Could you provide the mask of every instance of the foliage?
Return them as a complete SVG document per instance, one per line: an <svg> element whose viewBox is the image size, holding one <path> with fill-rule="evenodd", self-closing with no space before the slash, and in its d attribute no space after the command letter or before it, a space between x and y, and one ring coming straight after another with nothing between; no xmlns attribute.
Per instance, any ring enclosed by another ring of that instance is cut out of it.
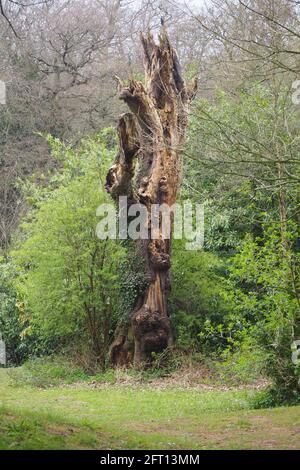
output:
<svg viewBox="0 0 300 470"><path fill-rule="evenodd" d="M7 361L8 365L18 365L27 358L29 354L35 349L34 338L29 339L22 337L22 332L24 328L24 322L20 316L20 313L17 307L17 293L14 286L14 281L16 277L16 271L11 263L2 261L0 259L0 332L6 344Z"/></svg>
<svg viewBox="0 0 300 470"><path fill-rule="evenodd" d="M78 151L62 144L56 139L49 138L53 153L62 162L64 169L52 177L48 187L40 190L33 185L27 186L28 196L33 204L33 208L23 225L17 248L13 253L14 262L18 265L18 280L17 285L22 315L26 317L29 327L22 333L26 336L36 332L44 343L51 343L60 347L78 342L85 345L94 360L104 365L108 348L116 317L118 298L117 267L122 257L122 250L114 241L108 240L100 241L96 235L97 218L96 213L97 207L102 203L107 202L102 177L112 153L107 148L107 133L103 133L94 139L90 138L83 141Z"/></svg>
<svg viewBox="0 0 300 470"><path fill-rule="evenodd" d="M251 337L252 347L261 350L264 355L264 371L273 382L271 394L277 397L277 403L298 400L300 393L300 372L299 367L293 364L291 346L294 340L299 338L300 331L299 290L298 282L299 276L299 255L292 250L295 233L293 229L284 233L284 243L280 231L277 226L267 228L264 233L264 239L253 239L248 237L243 244L241 251L232 259L231 278L235 286L234 290L235 310L241 313L248 321L250 325L246 340L249 345Z"/></svg>
<svg viewBox="0 0 300 470"><path fill-rule="evenodd" d="M290 107L288 89L284 86L278 91L266 86L252 83L250 87L230 93L220 91L214 101L200 100L196 102L190 128L186 167L186 182L183 195L205 203L205 248L216 253L227 268L223 282L228 309L221 316L220 336L213 349L218 352L224 362L222 366L224 371L246 375L251 369L251 363L255 361L256 374L262 371L271 379L277 398L277 403L297 400L299 396L299 370L291 361L291 344L299 335L299 206L298 186L299 140L297 111ZM201 327L201 336L211 334L215 338L219 327L210 321L211 310L203 313L206 318ZM193 299L195 282L185 286ZM225 335L227 346L220 350ZM218 278L217 285L222 285Z"/></svg>
<svg viewBox="0 0 300 470"><path fill-rule="evenodd" d="M205 251L186 251L184 241L174 242L172 269L172 278L173 284L170 299L170 308L172 321L176 331L178 347L188 350L194 349L217 355L227 346L234 329L239 327L231 314L231 305L226 286L226 265L219 257Z"/></svg>
<svg viewBox="0 0 300 470"><path fill-rule="evenodd" d="M21 368L10 369L8 372L11 384L16 387L23 386L28 386L42 388L46 388L63 384L69 384L80 381L86 380L88 377L85 371L81 368L74 364L72 360L62 356L60 357L50 357L37 358L33 358L23 364Z"/></svg>
<svg viewBox="0 0 300 470"><path fill-rule="evenodd" d="M262 235L262 224L267 225L279 220L278 205L280 187L284 192L287 215L293 216L297 197L297 187L294 176L298 171L300 143L298 129L298 116L296 110L290 109L288 99L289 90L285 89L278 95L262 85L254 84L248 89L238 90L234 93L219 91L214 101L196 100L189 130L189 138L186 154L184 189L183 196L205 203L205 217L206 221L205 246L208 250L216 251L224 256L234 254L246 234L251 233L254 237Z"/></svg>
<svg viewBox="0 0 300 470"><path fill-rule="evenodd" d="M221 360L213 362L221 383L231 385L238 385L253 384L261 380L263 385L265 385L265 372L264 368L265 364L265 353L253 340L249 332L249 327L245 326L243 330L242 334L236 336L230 346L230 347L225 349L220 356Z"/></svg>

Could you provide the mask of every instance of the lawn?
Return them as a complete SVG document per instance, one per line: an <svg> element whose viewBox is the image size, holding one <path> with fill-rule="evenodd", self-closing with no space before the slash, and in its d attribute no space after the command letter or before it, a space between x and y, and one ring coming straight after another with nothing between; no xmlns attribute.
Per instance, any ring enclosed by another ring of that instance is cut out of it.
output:
<svg viewBox="0 0 300 470"><path fill-rule="evenodd" d="M280 408L264 410L251 410L249 403L251 396L256 392L252 390L203 391L170 387L164 388L154 388L149 385L130 386L110 385L95 387L85 384L73 386L60 386L43 389L10 385L7 370L0 369L0 449L201 449L298 449L300 445L300 407Z"/></svg>

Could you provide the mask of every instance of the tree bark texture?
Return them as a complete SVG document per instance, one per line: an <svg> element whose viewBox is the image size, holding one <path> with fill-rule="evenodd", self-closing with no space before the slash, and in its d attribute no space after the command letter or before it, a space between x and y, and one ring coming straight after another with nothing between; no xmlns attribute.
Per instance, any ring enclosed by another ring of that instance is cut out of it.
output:
<svg viewBox="0 0 300 470"><path fill-rule="evenodd" d="M160 32L158 45L150 33L140 35L144 53L145 84L131 79L127 87L119 81L120 99L126 103L130 111L120 116L118 125L119 149L116 159L107 176L106 189L117 203L119 196L128 196L128 204L139 203L146 207L150 218L152 204L167 204L171 206L175 203L181 179L181 164L180 151L183 147L188 119L188 106L195 94L197 86L196 78L188 85L183 78L178 56L171 44L164 25ZM149 222L149 240L137 240L138 249L145 262L145 276L148 280L147 287L137 300L128 322L134 342L133 358L135 366L141 367L151 362L152 354L164 351L172 342L172 335L167 306L167 300L170 287L171 241L162 237L161 233L152 240ZM123 327L111 348L111 359L115 365L126 363L123 346L127 343L126 334Z"/></svg>

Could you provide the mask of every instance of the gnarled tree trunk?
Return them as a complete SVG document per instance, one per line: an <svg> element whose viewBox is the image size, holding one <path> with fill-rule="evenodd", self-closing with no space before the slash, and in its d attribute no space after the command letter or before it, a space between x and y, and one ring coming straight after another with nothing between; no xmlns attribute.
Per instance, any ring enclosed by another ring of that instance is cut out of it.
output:
<svg viewBox="0 0 300 470"><path fill-rule="evenodd" d="M163 25L159 39L159 45L155 44L152 34L140 35L144 51L145 85L132 79L127 87L119 82L120 99L125 101L131 112L121 115L118 127L120 146L115 163L107 175L106 189L117 202L120 196L128 196L128 204L139 203L146 207L150 218L152 204L167 204L171 206L175 203L181 176L181 167L180 150L184 142L188 116L188 106L196 91L197 84L195 80L187 86L183 78L177 54L171 45L166 31ZM170 240L162 238L161 230L156 239L152 239L149 225L149 240L137 240L139 250L145 260L145 276L148 280L147 287L137 300L128 322L134 341L134 363L138 368L149 363L153 352L161 352L173 341L167 306L167 299L170 288L170 281L169 277L171 248ZM126 333L123 329L111 348L111 359L116 364L124 364L127 351Z"/></svg>

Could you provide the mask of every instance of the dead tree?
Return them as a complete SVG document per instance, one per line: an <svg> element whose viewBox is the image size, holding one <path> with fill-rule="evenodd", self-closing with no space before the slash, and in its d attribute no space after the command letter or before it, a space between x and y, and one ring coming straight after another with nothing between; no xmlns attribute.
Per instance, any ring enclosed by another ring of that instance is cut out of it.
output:
<svg viewBox="0 0 300 470"><path fill-rule="evenodd" d="M181 164L180 151L183 146L188 119L188 106L196 91L197 85L196 79L188 86L183 77L178 57L170 42L166 29L162 26L158 45L150 33L140 36L144 51L145 85L132 79L127 87L119 81L120 98L128 105L130 112L120 116L118 130L120 144L115 163L107 175L106 189L117 203L119 196L128 196L128 204L139 203L146 207L150 218L152 204L167 204L171 207L175 203L181 179ZM146 291L141 293L128 320L128 327L121 328L111 348L111 360L116 365L126 363L128 349L128 332L130 329L134 342L133 358L136 367L141 367L150 362L153 353L163 352L172 342L172 335L166 300L170 289L171 241L162 237L161 230L159 236L152 240L149 222L149 240L137 240L137 248L145 262L145 277L148 281Z"/></svg>

